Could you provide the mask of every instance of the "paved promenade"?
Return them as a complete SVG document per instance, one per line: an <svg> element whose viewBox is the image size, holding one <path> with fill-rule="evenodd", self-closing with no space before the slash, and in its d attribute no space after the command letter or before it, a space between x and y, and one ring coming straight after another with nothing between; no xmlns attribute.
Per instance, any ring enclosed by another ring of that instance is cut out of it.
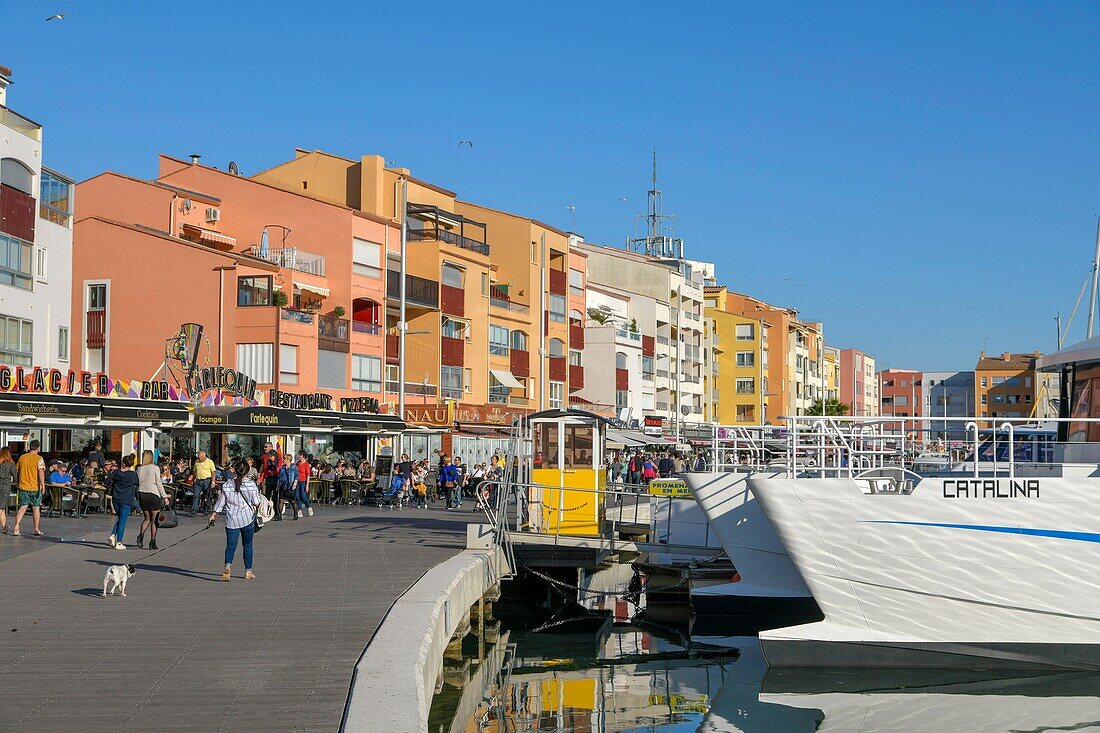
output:
<svg viewBox="0 0 1100 733"><path fill-rule="evenodd" d="M463 550L466 523L479 517L471 511L447 512L437 507L396 511L357 507L318 507L315 517L269 524L256 538L255 581L244 582L239 548L231 583L220 582L225 536L221 523L143 563L147 550L114 551L106 546L105 518L42 520L46 538L32 538L30 520L23 523L23 537L0 536L0 697L1 729L51 731L337 731L354 665L391 603L427 569ZM125 597L100 598L105 567L127 561L139 566ZM181 517L180 527L160 532L159 543L163 548L202 528L201 520ZM127 545L136 537L137 523L131 519L126 536ZM85 542L59 542L84 534Z"/></svg>

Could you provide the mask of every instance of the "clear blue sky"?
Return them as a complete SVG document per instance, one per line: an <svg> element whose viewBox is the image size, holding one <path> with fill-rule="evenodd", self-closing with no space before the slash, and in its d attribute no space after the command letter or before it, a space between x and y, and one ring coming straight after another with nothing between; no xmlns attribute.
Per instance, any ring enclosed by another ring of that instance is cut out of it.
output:
<svg viewBox="0 0 1100 733"><path fill-rule="evenodd" d="M1068 315L1091 260L1100 196L1100 3L1019 3L542 3L473 3L121 2L114 0L0 0L0 62L16 72L9 105L46 125L46 163L82 180L107 168L145 177L155 175L155 153L198 154L218 168L235 159L246 175L290 157L295 145L349 155L377 153L473 200L570 228L569 203L576 206L576 227L590 241L621 244L644 205L652 147L658 148L660 184L692 258L718 261L720 282L824 320L830 344L861 347L889 366L927 369L972 368L979 351L1053 349L1056 312ZM43 22L47 14L71 11L64 22ZM1084 333L1081 313L1069 341Z"/></svg>

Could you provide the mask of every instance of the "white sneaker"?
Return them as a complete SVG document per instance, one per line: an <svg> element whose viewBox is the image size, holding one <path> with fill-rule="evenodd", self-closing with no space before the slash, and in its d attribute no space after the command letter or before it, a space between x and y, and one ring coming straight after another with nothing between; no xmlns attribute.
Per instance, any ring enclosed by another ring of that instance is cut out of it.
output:
<svg viewBox="0 0 1100 733"><path fill-rule="evenodd" d="M310 517L314 516L314 511L312 506L311 506L307 508L308 514Z"/></svg>
<svg viewBox="0 0 1100 733"><path fill-rule="evenodd" d="M117 543L114 545L114 549L119 550L125 550L126 548L125 544L115 542Z"/></svg>
<svg viewBox="0 0 1100 733"><path fill-rule="evenodd" d="M107 541L109 546L113 548L117 546L117 541L115 535L111 534Z"/></svg>
<svg viewBox="0 0 1100 733"><path fill-rule="evenodd" d="M302 518L303 516L303 514L302 510L297 510L297 516L298 518Z"/></svg>

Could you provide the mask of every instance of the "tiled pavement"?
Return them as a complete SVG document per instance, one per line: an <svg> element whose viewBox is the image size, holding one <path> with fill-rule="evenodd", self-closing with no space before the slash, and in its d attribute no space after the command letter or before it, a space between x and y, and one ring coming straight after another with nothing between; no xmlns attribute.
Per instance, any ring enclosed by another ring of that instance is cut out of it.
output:
<svg viewBox="0 0 1100 733"><path fill-rule="evenodd" d="M239 548L231 583L220 582L225 535L220 523L143 562L148 550L115 551L106 546L105 518L42 520L46 538L32 538L29 519L22 524L23 537L0 536L0 669L0 730L79 731L335 731L339 726L353 666L392 602L427 569L462 550L466 523L479 517L474 512L445 512L437 507L397 511L358 507L318 507L315 517L269 524L256 538L255 581L244 582ZM127 561L138 565L125 597L100 598L105 567ZM165 548L202 528L202 520L182 517L179 528L160 531L159 544ZM138 524L131 519L125 540L133 542ZM59 542L84 534L84 542Z"/></svg>

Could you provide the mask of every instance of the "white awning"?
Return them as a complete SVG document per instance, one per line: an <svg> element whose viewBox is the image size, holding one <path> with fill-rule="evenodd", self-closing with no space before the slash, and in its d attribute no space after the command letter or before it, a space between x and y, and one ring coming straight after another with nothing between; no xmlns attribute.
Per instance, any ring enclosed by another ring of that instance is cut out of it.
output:
<svg viewBox="0 0 1100 733"><path fill-rule="evenodd" d="M328 297L330 294L330 290L324 287L296 281L294 281L293 284L295 288L300 290L314 293L322 297Z"/></svg>
<svg viewBox="0 0 1100 733"><path fill-rule="evenodd" d="M491 374L499 383L512 389L523 389L523 384L516 379L509 371L502 370L490 369Z"/></svg>

